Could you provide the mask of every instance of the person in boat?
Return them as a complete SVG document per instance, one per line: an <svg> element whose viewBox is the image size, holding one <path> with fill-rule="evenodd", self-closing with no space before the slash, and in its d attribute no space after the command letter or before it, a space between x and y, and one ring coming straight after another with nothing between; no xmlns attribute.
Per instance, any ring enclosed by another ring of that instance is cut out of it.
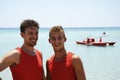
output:
<svg viewBox="0 0 120 80"><path fill-rule="evenodd" d="M47 80L86 80L85 74L82 62L79 56L75 55L73 52L67 51L66 50L64 46L64 42L65 43L67 39L65 35L64 28L63 30L62 26L56 25L58 26L53 26L50 30L49 35L49 39L48 39L53 48L54 52L54 53L46 62L46 67L47 75L46 73L47 77L46 75Z"/></svg>
<svg viewBox="0 0 120 80"><path fill-rule="evenodd" d="M102 38L100 36L99 42L102 42Z"/></svg>
<svg viewBox="0 0 120 80"><path fill-rule="evenodd" d="M20 34L24 41L22 46L20 47L18 47L13 50L9 52L1 59L0 60L0 71L2 71L8 67L10 67L11 72L12 74L13 80L45 80L44 69L43 71L42 57L42 53L33 47L37 44L38 37L39 27L38 21L37 23L35 20L29 19L27 19L23 21L20 26Z"/></svg>
<svg viewBox="0 0 120 80"><path fill-rule="evenodd" d="M88 36L87 39L87 43L90 43L90 40Z"/></svg>

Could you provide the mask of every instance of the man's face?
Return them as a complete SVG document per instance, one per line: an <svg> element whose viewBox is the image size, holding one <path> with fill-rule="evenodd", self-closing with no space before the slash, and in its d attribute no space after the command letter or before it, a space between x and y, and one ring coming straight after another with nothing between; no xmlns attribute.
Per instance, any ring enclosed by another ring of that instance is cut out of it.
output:
<svg viewBox="0 0 120 80"><path fill-rule="evenodd" d="M37 42L38 38L38 28L37 28L33 26L33 27L26 28L25 33L21 33L21 35L24 39L24 44L26 44L28 46L35 46Z"/></svg>
<svg viewBox="0 0 120 80"><path fill-rule="evenodd" d="M62 32L52 32L50 37L49 40L49 41L53 47L55 51L58 51L63 49L64 47L64 43L66 40L66 39L63 34Z"/></svg>

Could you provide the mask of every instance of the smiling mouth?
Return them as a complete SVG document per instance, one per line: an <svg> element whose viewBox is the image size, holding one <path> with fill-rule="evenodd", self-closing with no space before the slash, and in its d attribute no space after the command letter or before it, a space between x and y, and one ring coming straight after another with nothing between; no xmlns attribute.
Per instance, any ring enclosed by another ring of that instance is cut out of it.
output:
<svg viewBox="0 0 120 80"><path fill-rule="evenodd" d="M32 42L36 42L38 40L35 39L31 39Z"/></svg>
<svg viewBox="0 0 120 80"><path fill-rule="evenodd" d="M58 47L61 46L59 45L61 44L57 44L53 46Z"/></svg>

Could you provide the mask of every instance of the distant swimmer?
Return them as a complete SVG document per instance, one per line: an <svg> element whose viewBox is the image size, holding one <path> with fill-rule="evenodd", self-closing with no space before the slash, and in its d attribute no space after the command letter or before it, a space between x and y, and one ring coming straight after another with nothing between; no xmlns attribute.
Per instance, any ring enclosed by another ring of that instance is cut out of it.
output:
<svg viewBox="0 0 120 80"><path fill-rule="evenodd" d="M103 32L103 36L104 35L107 33Z"/></svg>

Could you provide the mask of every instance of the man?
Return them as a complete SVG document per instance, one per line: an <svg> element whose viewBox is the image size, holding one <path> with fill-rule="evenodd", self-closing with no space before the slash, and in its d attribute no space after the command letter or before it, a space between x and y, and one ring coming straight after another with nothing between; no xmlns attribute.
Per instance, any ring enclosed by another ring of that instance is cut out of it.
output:
<svg viewBox="0 0 120 80"><path fill-rule="evenodd" d="M40 52L36 49L33 47L36 45L38 38L39 26L38 22L34 21L36 20L27 19L23 21L20 26L20 34L24 41L23 45L20 47L18 47L13 50L9 52L1 59L0 60L0 71L1 71L7 68L7 67L11 67L10 68L12 74L13 80L45 80L44 72L43 68L42 59L42 53Z"/></svg>
<svg viewBox="0 0 120 80"><path fill-rule="evenodd" d="M47 80L86 80L85 74L84 72L83 65L79 56L76 55L71 52L67 52L64 46L64 44L66 41L67 40L65 35L64 30L62 27L63 26L56 26L52 27L49 33L49 41L53 48L55 54L48 59L46 63L47 73Z"/></svg>

